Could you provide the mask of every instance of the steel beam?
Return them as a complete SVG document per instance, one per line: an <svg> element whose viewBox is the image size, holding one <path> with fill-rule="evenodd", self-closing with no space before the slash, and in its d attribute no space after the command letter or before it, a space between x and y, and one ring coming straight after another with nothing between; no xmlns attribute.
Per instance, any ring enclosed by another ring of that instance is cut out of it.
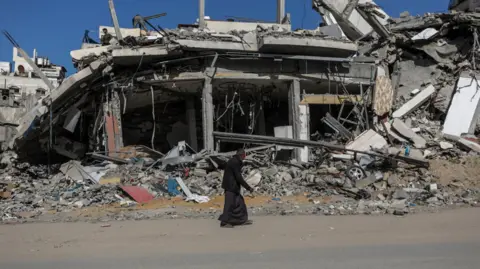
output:
<svg viewBox="0 0 480 269"><path fill-rule="evenodd" d="M205 28L205 0L199 0L199 28L201 29Z"/></svg>
<svg viewBox="0 0 480 269"><path fill-rule="evenodd" d="M114 25L117 40L119 41L123 40L122 34L121 33L119 24L115 9L114 5L113 0L109 0L109 8L111 13L112 21Z"/></svg>

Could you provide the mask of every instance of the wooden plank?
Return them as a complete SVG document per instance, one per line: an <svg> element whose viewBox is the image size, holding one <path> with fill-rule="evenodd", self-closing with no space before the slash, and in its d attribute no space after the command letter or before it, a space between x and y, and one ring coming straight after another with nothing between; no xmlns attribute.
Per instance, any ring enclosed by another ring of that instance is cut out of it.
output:
<svg viewBox="0 0 480 269"><path fill-rule="evenodd" d="M322 104L339 105L345 102L357 103L361 103L362 99L361 95L335 95L325 94L321 94L319 95L305 95L301 101L300 104Z"/></svg>

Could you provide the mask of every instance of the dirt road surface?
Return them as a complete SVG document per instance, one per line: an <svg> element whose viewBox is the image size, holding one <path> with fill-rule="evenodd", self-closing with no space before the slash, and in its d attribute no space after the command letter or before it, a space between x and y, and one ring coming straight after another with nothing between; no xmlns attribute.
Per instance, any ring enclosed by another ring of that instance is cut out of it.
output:
<svg viewBox="0 0 480 269"><path fill-rule="evenodd" d="M264 217L255 219L255 226L220 229L215 220L181 220L133 221L102 223L69 223L8 225L0 226L0 268L16 269L25 268L47 269L62 268L112 268L119 269L150 268L271 268L279 269L296 268L330 268L334 269L357 268L378 269L382 268L423 269L479 268L480 260L480 208L469 208L430 214L413 215L406 217L382 216L350 216L342 217L310 216Z"/></svg>

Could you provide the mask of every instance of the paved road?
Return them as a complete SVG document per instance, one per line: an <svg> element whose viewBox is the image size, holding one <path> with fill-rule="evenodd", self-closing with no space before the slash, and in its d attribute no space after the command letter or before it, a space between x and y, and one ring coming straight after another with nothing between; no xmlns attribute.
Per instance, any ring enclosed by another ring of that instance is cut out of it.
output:
<svg viewBox="0 0 480 269"><path fill-rule="evenodd" d="M390 216L374 217L370 216L332 217L318 216L296 217L273 217L257 218L255 226L230 229L220 229L214 220L169 220L130 222L112 222L110 227L104 227L100 224L75 223L65 224L34 224L10 226L0 226L0 268L16 269L25 268L47 269L62 268L112 268L119 269L150 268L260 268L291 269L323 268L342 269L348 268L389 269L397 268L408 269L439 269L464 268L479 269L480 259L480 209L471 208L432 214L424 214L401 218Z"/></svg>

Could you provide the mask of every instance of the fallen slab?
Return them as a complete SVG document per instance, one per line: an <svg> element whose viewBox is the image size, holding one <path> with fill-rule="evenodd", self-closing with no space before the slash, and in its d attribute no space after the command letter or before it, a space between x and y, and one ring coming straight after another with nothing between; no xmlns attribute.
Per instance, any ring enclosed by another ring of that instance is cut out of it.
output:
<svg viewBox="0 0 480 269"><path fill-rule="evenodd" d="M410 100L403 105L397 110L392 114L393 118L400 118L405 116L413 111L419 107L429 99L435 92L435 88L431 85L428 86L428 87L423 90Z"/></svg>
<svg viewBox="0 0 480 269"><path fill-rule="evenodd" d="M259 46L259 51L264 52L276 53L309 55L320 56L343 57L348 57L355 53L358 49L357 44L343 40L339 40L324 38L310 38L291 36L265 36L260 39Z"/></svg>
<svg viewBox="0 0 480 269"><path fill-rule="evenodd" d="M401 135L414 143L415 148L425 148L426 146L426 140L420 136L418 135L412 130L402 121L398 119L394 119L393 123L392 124L392 128Z"/></svg>
<svg viewBox="0 0 480 269"><path fill-rule="evenodd" d="M480 153L480 146L479 144L475 142L461 137L449 135L444 135L445 138L449 140L457 143L476 152Z"/></svg>
<svg viewBox="0 0 480 269"><path fill-rule="evenodd" d="M373 130L372 131L371 129L364 132L358 136L351 142L346 145L346 149L358 151L370 151L373 149L380 149L388 145L388 143L383 136L382 136Z"/></svg>
<svg viewBox="0 0 480 269"><path fill-rule="evenodd" d="M474 133L479 115L479 109L480 95L478 81L480 78L477 74L471 74L464 71L459 78L453 98L444 123L443 128L443 136L447 135L460 137L463 133Z"/></svg>

